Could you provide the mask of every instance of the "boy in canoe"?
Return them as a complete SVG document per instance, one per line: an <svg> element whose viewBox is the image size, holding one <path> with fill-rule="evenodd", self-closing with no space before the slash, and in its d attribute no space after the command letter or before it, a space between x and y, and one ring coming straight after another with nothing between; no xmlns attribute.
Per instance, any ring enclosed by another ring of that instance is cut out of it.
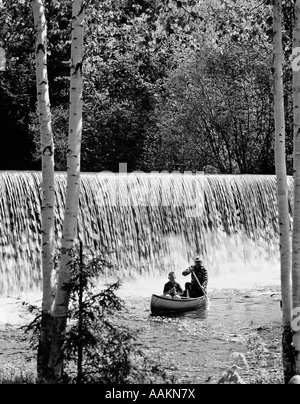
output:
<svg viewBox="0 0 300 404"><path fill-rule="evenodd" d="M179 283L175 281L176 277L174 272L170 272L168 275L168 277L169 281L164 285L163 293L164 297L176 299L180 299L182 297L180 297L183 293L183 291Z"/></svg>
<svg viewBox="0 0 300 404"><path fill-rule="evenodd" d="M182 272L182 275L187 276L185 275L191 274L191 282L186 282L185 287L184 296L189 297L200 297L207 294L208 272L206 268L202 265L202 261L198 255L194 260L196 264L191 266Z"/></svg>

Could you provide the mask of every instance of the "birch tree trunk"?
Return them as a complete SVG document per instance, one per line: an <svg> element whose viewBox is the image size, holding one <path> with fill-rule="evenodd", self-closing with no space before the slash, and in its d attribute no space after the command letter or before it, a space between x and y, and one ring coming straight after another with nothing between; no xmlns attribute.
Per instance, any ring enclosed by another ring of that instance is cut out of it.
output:
<svg viewBox="0 0 300 404"><path fill-rule="evenodd" d="M50 366L53 372L54 380L61 379L63 367L63 350L64 336L67 320L69 301L70 296L68 290L64 287L69 283L71 269L74 258L74 246L76 235L79 200L80 184L80 161L81 145L82 123L82 74L83 52L83 27L85 12L83 0L74 0L72 8L72 31L71 54L70 100L69 129L67 159L67 188L62 240L62 251L58 276L56 293L52 315L53 316L52 323L51 359Z"/></svg>
<svg viewBox="0 0 300 404"><path fill-rule="evenodd" d="M43 196L41 213L42 221L42 263L43 285L42 310L42 322L37 359L37 374L38 382L42 382L47 373L50 348L50 334L51 318L50 314L52 302L52 294L54 283L53 275L55 246L54 219L54 149L50 107L49 88L47 72L47 26L44 9L43 0L33 0L31 3L34 17L34 21L36 33L36 71L37 93L39 121L41 138L42 170L42 186Z"/></svg>
<svg viewBox="0 0 300 404"><path fill-rule="evenodd" d="M292 303L291 260L290 225L288 198L288 193L285 152L285 129L284 100L282 70L283 51L282 46L282 0L274 0L273 9L273 56L274 78L274 110L275 132L275 161L277 184L277 193L279 220L280 238L280 255L281 277L282 320L282 356L284 379L287 384L293 374L293 359L291 319Z"/></svg>
<svg viewBox="0 0 300 404"><path fill-rule="evenodd" d="M292 253L292 324L297 324L297 316L300 311L300 66L294 67L293 68L293 91L294 125L294 205L293 228ZM293 32L293 55L295 50L299 53L300 49L300 0L296 0L294 7L294 14L295 18ZM299 375L300 373L300 330L299 326L293 326L293 344L295 352L295 373Z"/></svg>

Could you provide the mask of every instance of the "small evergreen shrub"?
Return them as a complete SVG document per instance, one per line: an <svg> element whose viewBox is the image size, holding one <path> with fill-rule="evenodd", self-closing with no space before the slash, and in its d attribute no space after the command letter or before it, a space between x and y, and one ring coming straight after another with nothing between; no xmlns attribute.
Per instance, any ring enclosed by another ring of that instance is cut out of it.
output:
<svg viewBox="0 0 300 404"><path fill-rule="evenodd" d="M107 285L105 290L97 291L96 283L106 264L103 260L94 259L86 263L84 258L80 252L79 257L74 257L72 268L71 282L65 286L69 289L70 295L69 316L68 325L65 337L63 383L72 384L77 383L92 384L99 383L103 384L158 383L175 383L176 381L171 371L173 365L165 366L160 358L153 359L146 348L142 349L139 344L136 329L134 332L126 325L118 323L116 314L126 307L124 301L117 296L116 292L121 285L119 280L114 283ZM35 318L26 328L26 332L31 332L31 344L33 348L37 348L41 321L41 316L36 307L30 306L29 310L37 312Z"/></svg>

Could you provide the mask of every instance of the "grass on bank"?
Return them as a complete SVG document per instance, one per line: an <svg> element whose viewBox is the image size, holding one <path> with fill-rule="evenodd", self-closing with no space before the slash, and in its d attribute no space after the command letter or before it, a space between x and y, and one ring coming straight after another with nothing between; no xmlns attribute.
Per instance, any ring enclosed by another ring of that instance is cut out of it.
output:
<svg viewBox="0 0 300 404"><path fill-rule="evenodd" d="M233 353L232 358L232 363L228 364L228 369L221 375L216 375L210 378L209 384L284 384L281 362L281 354L280 349L274 355L274 352L270 353L267 342L264 341L259 332L253 330L246 339L247 353L243 354L238 352ZM36 375L34 371L28 369L28 364L14 363L6 366L5 370L0 370L0 384L36 384ZM280 326L275 326L267 330L266 334L271 333L277 335L280 331ZM176 384L177 380L174 378L164 382L169 383ZM271 349L275 344L270 342ZM144 371L142 366L140 372ZM130 383L135 383L133 379ZM163 384L162 379L159 383ZM269 365L272 360L272 366Z"/></svg>
<svg viewBox="0 0 300 404"><path fill-rule="evenodd" d="M218 384L284 384L284 379L281 360L281 352L280 348L276 353L269 351L274 345L273 343L269 344L265 343L264 341L257 331L252 331L246 339L247 351L246 355L235 351L232 355L232 363L222 375L218 381ZM279 332L278 327L268 327L269 333L274 332Z"/></svg>
<svg viewBox="0 0 300 404"><path fill-rule="evenodd" d="M36 384L36 377L35 373L30 370L26 369L26 365L25 364L23 365L14 366L12 365L7 365L5 369L0 370L0 384Z"/></svg>

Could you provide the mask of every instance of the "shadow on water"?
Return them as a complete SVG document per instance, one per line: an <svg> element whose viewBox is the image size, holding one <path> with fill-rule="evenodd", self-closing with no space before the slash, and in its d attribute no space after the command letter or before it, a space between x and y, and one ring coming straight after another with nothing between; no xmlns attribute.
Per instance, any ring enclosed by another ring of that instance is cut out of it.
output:
<svg viewBox="0 0 300 404"><path fill-rule="evenodd" d="M172 313L161 315L153 315L151 312L149 315L149 319L154 318L160 317L162 318L177 319L182 319L189 318L195 320L203 320L207 318L209 308L204 308L199 307L197 309L180 313Z"/></svg>

